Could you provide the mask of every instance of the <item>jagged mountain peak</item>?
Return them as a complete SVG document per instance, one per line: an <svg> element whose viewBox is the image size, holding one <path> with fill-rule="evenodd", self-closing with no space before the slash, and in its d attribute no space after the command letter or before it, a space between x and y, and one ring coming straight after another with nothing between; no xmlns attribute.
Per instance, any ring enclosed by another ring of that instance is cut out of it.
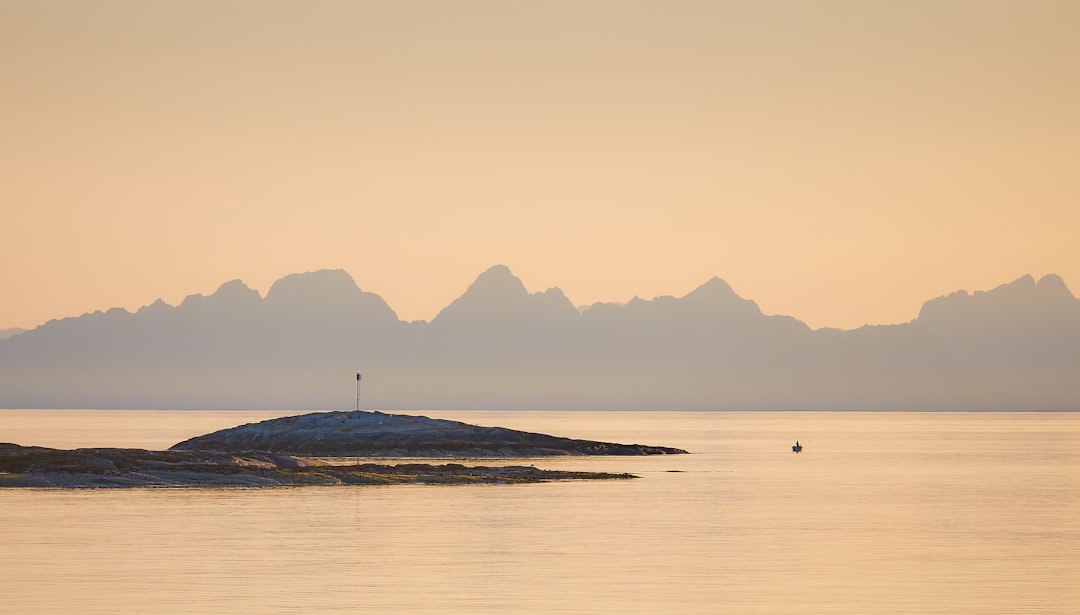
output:
<svg viewBox="0 0 1080 615"><path fill-rule="evenodd" d="M742 298L736 293L727 282L720 278L714 276L706 282L686 295L682 300L697 303L709 304L715 306L752 304L753 302Z"/></svg>
<svg viewBox="0 0 1080 615"><path fill-rule="evenodd" d="M550 288L543 292L530 294L521 280L504 265L496 265L481 273L462 295L445 308L432 320L432 324L492 322L519 318L523 316L534 317L579 315L575 307L559 288Z"/></svg>
<svg viewBox="0 0 1080 615"><path fill-rule="evenodd" d="M970 293L964 289L924 302L916 321L934 324L969 325L972 315L1010 317L1028 316L1033 319L1042 318L1046 315L1075 309L1077 300L1069 291L1060 277L1053 274L1045 276L1036 282L1032 275L1027 274L1011 282L1000 285L990 290Z"/></svg>
<svg viewBox="0 0 1080 615"><path fill-rule="evenodd" d="M261 299L259 293L249 287L241 280L237 279L223 283L212 295L205 295L197 294L189 295L181 302L180 307L190 308L197 305L247 302Z"/></svg>
<svg viewBox="0 0 1080 615"><path fill-rule="evenodd" d="M142 307L135 313L142 315L162 313L175 309L171 305L167 304L163 299L159 298L150 304Z"/></svg>
<svg viewBox="0 0 1080 615"><path fill-rule="evenodd" d="M465 293L503 294L509 296L527 295L528 293L521 279L514 275L506 265L496 265L481 273Z"/></svg>
<svg viewBox="0 0 1080 615"><path fill-rule="evenodd" d="M309 272L289 274L275 281L266 294L266 299L271 301L315 299L358 294L360 290L352 277L342 269L323 269Z"/></svg>
<svg viewBox="0 0 1080 615"><path fill-rule="evenodd" d="M734 291L726 281L717 276L714 276L690 293L692 294L700 292L713 293L719 293L735 295Z"/></svg>
<svg viewBox="0 0 1080 615"><path fill-rule="evenodd" d="M351 275L342 269L324 269L310 272L290 274L276 281L267 292L266 304L274 313L296 315L314 319L331 317L338 320L369 319L380 322L397 322L397 315L379 295L361 290Z"/></svg>
<svg viewBox="0 0 1080 615"><path fill-rule="evenodd" d="M1058 274L1047 274L1038 280L1036 287L1047 296L1055 296L1063 299L1076 301L1077 299L1068 288L1064 280Z"/></svg>
<svg viewBox="0 0 1080 615"><path fill-rule="evenodd" d="M522 281L517 277L504 265L496 265L482 272L463 294L440 312L432 322L443 322L469 312L485 313L489 315L503 311L515 311L528 300L529 294Z"/></svg>
<svg viewBox="0 0 1080 615"><path fill-rule="evenodd" d="M761 312L754 301L744 299L734 292L730 285L722 279L714 276L703 284L684 296L678 298L668 295L657 296L648 301L636 295L623 307L631 313L669 313L671 317L688 318L695 320L713 320L718 317L747 317L760 316Z"/></svg>
<svg viewBox="0 0 1080 615"><path fill-rule="evenodd" d="M351 370L363 370L379 391L380 401L401 408L507 408L780 409L800 408L983 409L1075 409L1080 398L1073 375L1080 370L1080 303L1057 276L1023 277L988 291L959 292L927 302L918 322L850 331L822 331L815 334L789 316L763 316L752 301L740 298L725 281L714 277L683 297L635 298L625 305L597 303L581 316L558 287L530 294L507 267L490 268L431 324L402 324L376 294L362 292L342 270L298 274L279 281L265 299L239 281L228 282L210 296L194 295L174 309L159 300L133 316L120 309L47 323L33 331L0 342L0 403L15 407L301 407L351 405Z"/></svg>
<svg viewBox="0 0 1080 615"><path fill-rule="evenodd" d="M250 288L241 279L236 279L223 283L212 295L224 297L245 297L258 296L258 292Z"/></svg>

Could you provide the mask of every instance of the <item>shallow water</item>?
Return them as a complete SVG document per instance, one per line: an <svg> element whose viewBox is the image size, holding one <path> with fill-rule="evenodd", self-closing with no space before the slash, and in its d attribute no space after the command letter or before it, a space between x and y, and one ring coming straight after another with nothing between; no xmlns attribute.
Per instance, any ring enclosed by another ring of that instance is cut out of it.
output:
<svg viewBox="0 0 1080 615"><path fill-rule="evenodd" d="M544 468L633 471L640 480L501 486L422 486L213 490L0 490L0 541L7 565L0 579L1 611L16 613L387 613L778 613L1076 613L1080 602L1080 414L431 412L429 416L584 438L682 447L695 453L687 456L528 460ZM289 412L0 411L0 441L61 447L122 446L161 448L200 433ZM807 448L799 455L789 450L796 438Z"/></svg>

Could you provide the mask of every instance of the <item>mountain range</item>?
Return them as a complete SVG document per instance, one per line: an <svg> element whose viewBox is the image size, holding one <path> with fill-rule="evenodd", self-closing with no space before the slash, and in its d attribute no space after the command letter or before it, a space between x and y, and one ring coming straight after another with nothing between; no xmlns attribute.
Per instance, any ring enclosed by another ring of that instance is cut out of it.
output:
<svg viewBox="0 0 1080 615"><path fill-rule="evenodd" d="M484 271L466 291L430 321L403 322L379 295L361 290L345 270L326 270L286 276L272 285L264 297L238 280L225 283L212 295L191 295L174 307L159 300L132 313L119 308L54 321L0 340L0 408L179 408L342 409L354 406L354 373L363 373L361 405L364 409L739 410L1080 410L1080 303L1057 275L1026 276L988 291L955 293L928 301L909 323L844 330L812 330L794 317L763 314L755 302L739 297L725 281L715 277L684 297L635 298L624 304L598 303L579 310L557 287L533 294L503 265Z"/></svg>

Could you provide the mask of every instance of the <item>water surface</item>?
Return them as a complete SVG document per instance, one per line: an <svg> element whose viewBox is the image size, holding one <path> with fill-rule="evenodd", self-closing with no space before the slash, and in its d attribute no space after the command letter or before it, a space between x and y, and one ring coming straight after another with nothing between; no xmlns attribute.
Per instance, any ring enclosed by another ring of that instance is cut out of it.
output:
<svg viewBox="0 0 1080 615"><path fill-rule="evenodd" d="M680 413L432 412L427 415L574 437L680 447L694 452L688 456L538 459L525 462L553 468L635 472L640 480L501 486L420 486L204 490L0 490L0 541L7 564L0 585L4 612L21 613L729 613L1076 613L1080 602L1080 413ZM0 440L59 447L118 446L161 448L200 433L290 412L51 411L0 411ZM789 450L796 438L807 447L800 455Z"/></svg>

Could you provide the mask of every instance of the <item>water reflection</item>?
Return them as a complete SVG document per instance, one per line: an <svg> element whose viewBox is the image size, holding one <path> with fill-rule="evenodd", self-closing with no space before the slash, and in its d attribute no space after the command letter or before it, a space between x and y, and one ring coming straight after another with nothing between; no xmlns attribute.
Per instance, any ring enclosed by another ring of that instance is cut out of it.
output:
<svg viewBox="0 0 1080 615"><path fill-rule="evenodd" d="M430 413L436 416L568 436L684 447L693 455L639 458L557 458L534 463L555 468L635 472L639 480L506 486L310 488L263 490L134 490L54 491L10 490L0 491L0 542L10 563L0 581L6 611L22 613L201 613L242 612L305 613L529 613L729 613L797 611L809 613L1075 613L1080 557L1080 457L1080 414L1063 414L675 413ZM64 415L69 427L91 434L103 425L97 414ZM101 430L96 444L133 445L137 432ZM184 438L192 426L146 427L152 437ZM798 456L789 450L796 436L808 447ZM152 424L153 415L127 415Z"/></svg>

